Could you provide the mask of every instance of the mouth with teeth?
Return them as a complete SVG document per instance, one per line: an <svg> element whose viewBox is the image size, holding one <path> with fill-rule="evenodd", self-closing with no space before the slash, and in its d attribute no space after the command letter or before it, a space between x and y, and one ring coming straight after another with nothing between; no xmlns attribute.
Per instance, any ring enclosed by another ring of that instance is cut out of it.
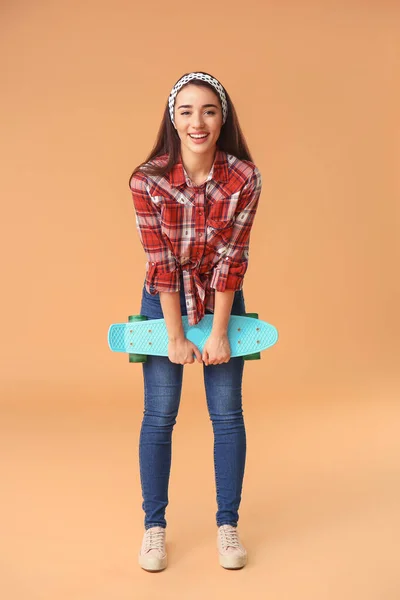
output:
<svg viewBox="0 0 400 600"><path fill-rule="evenodd" d="M204 143L204 141L208 138L209 134L207 133L203 133L201 134L189 134L189 136L193 141L194 143L199 144Z"/></svg>

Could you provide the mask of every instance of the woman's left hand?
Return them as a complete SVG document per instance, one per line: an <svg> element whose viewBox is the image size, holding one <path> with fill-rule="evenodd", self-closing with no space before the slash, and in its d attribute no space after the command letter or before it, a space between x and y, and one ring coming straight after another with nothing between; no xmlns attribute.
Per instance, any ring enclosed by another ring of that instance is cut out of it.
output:
<svg viewBox="0 0 400 600"><path fill-rule="evenodd" d="M204 346L202 355L202 359L206 366L211 365L215 365L229 362L231 354L230 346L227 334L219 334L211 333Z"/></svg>

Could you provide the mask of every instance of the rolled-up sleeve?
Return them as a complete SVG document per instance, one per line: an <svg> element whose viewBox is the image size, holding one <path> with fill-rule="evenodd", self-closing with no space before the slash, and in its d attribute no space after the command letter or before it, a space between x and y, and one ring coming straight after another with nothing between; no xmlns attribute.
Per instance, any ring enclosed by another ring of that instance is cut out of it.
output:
<svg viewBox="0 0 400 600"><path fill-rule="evenodd" d="M131 179L129 186L132 194L136 217L136 227L147 258L145 286L148 293L155 295L160 292L175 292L180 290L179 263L172 251L167 240L162 234L159 208L152 200L146 175L137 171Z"/></svg>
<svg viewBox="0 0 400 600"><path fill-rule="evenodd" d="M243 281L248 265L250 234L258 205L262 186L262 177L259 170L256 166L253 172L249 179L241 191L235 213L234 222L232 233L229 243L215 265L213 269L212 277L210 283L210 287L222 292L226 290L240 290L243 286Z"/></svg>

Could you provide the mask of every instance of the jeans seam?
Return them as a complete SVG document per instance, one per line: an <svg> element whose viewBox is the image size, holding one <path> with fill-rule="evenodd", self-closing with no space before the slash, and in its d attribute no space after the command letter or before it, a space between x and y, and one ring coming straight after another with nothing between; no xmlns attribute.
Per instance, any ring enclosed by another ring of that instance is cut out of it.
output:
<svg viewBox="0 0 400 600"><path fill-rule="evenodd" d="M217 505L217 510L219 510L218 506L219 504L219 499L218 501L219 496L218 479L217 471L216 452L216 448L215 443L216 445L215 435L215 431L214 434L214 447L213 451L214 459L214 463L215 477L216 485Z"/></svg>

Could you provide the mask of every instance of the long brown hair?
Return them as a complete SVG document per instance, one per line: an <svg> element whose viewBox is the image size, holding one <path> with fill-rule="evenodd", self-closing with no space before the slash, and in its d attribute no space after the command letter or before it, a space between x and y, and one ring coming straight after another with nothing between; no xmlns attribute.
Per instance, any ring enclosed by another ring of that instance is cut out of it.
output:
<svg viewBox="0 0 400 600"><path fill-rule="evenodd" d="M130 177L129 181L136 172L140 170L146 174L161 176L169 173L178 160L180 153L180 138L170 119L168 99L167 100L163 117L154 146L146 160L135 168ZM228 153L233 155L241 160L248 160L253 162L249 149L239 124L238 118L233 104L228 93L224 87L228 108L226 121L222 126L220 135L217 141L217 148ZM192 79L180 89L189 84L210 88L219 98L218 94L213 86L207 82L199 79ZM169 154L168 162L164 165L158 164L147 165L150 161L164 154Z"/></svg>

